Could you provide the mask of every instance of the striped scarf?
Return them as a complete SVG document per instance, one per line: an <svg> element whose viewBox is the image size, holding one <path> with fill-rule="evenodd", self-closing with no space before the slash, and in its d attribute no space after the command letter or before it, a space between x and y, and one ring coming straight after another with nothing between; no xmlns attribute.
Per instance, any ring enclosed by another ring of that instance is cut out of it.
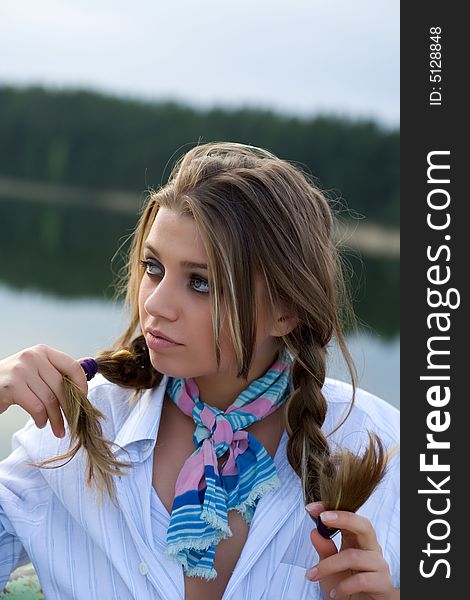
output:
<svg viewBox="0 0 470 600"><path fill-rule="evenodd" d="M199 400L198 386L192 378L169 378L166 391L174 403L186 414L194 419L196 425L193 438L196 449L183 465L176 482L175 493L167 535L166 555L181 564L186 575L201 577L208 580L215 578L217 573L213 566L216 546L220 540L232 536L228 523L228 510L238 510L249 526L260 497L280 484L274 463L264 447L245 428L271 414L285 402L291 391L290 379L292 359L287 349L283 348L275 361L266 372L247 387L224 412ZM229 450L228 458L219 471L217 459Z"/></svg>

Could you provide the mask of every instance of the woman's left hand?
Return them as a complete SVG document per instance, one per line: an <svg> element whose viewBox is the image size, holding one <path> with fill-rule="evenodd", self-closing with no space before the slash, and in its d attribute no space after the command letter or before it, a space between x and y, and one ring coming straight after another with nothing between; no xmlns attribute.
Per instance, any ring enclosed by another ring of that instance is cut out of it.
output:
<svg viewBox="0 0 470 600"><path fill-rule="evenodd" d="M316 517L321 514L322 522L328 527L340 529L342 538L341 549L338 551L333 541L322 537L315 527L311 533L311 540L320 558L319 563L306 571L306 577L313 581L319 581L324 599L334 598L338 600L348 599L353 600L392 600L399 599L400 593L399 588L394 588L388 564L385 560L371 523L367 518L348 511L337 510L325 512L322 503L312 503L312 509L307 512ZM312 572L314 567L318 570L316 574ZM331 515L337 515L332 520Z"/></svg>

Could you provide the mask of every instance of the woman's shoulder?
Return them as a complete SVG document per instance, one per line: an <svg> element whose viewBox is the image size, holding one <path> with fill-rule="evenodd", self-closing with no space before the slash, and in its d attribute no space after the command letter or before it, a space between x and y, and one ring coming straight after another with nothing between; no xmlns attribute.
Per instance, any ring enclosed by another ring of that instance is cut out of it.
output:
<svg viewBox="0 0 470 600"><path fill-rule="evenodd" d="M326 418L322 429L327 435L332 432L328 439L331 449L338 450L346 448L356 454L362 454L369 441L368 432L376 433L387 450L394 450L390 457L385 476L371 495L357 512L370 519L373 525L379 542L384 551L384 555L390 567L395 586L399 587L399 527L400 503L400 411L378 396L359 387L355 391L355 400L349 415L341 426L335 431L334 430L345 418L350 408L353 392L352 385L343 381L327 378L322 390L328 406Z"/></svg>
<svg viewBox="0 0 470 600"><path fill-rule="evenodd" d="M332 438L341 441L349 440L351 443L364 441L367 430L376 432L384 442L386 446L399 444L400 438L400 411L389 403L378 396L360 387L356 387L354 401L350 414L336 432L332 434ZM353 389L352 384L336 379L326 377L322 390L328 406L326 418L323 428L327 434L338 426L349 411L353 395Z"/></svg>
<svg viewBox="0 0 470 600"><path fill-rule="evenodd" d="M121 386L108 380L101 374L97 374L88 384L88 398L95 408L101 411L110 425L113 424L113 429L118 430L129 415L134 404L130 402L134 389Z"/></svg>

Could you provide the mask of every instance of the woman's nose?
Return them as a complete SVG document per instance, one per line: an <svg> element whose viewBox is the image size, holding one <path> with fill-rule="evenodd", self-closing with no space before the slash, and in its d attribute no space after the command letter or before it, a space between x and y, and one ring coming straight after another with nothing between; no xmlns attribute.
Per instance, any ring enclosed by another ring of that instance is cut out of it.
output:
<svg viewBox="0 0 470 600"><path fill-rule="evenodd" d="M144 302L144 307L147 313L153 316L161 316L168 319L176 318L177 312L178 293L175 285L170 283L168 279L164 277L150 290L146 299Z"/></svg>

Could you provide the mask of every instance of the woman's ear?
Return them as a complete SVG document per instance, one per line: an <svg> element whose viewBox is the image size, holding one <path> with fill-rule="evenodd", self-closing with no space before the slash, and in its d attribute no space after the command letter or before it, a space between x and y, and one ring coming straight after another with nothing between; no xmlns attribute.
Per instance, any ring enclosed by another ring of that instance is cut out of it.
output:
<svg viewBox="0 0 470 600"><path fill-rule="evenodd" d="M271 335L276 336L284 336L291 332L298 324L298 318L295 316L286 315L282 315L277 317L274 323L273 327L271 331Z"/></svg>

